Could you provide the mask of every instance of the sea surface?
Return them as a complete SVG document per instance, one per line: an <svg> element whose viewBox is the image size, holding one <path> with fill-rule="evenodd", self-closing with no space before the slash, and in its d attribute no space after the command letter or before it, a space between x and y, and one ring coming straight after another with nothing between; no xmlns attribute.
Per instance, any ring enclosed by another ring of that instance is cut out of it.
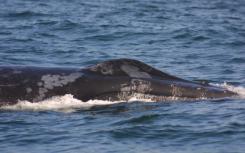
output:
<svg viewBox="0 0 245 153"><path fill-rule="evenodd" d="M32 104L27 101L20 101L16 106L0 108L0 153L95 153L164 153L245 153L245 0L239 0L102 0L44 0L40 1L32 0L0 0L0 65L14 65L60 67L84 67L105 60L119 58L130 58L142 61L161 70L185 79L191 80L200 79L207 80L218 86L222 86L238 93L240 97L209 100L198 100L194 101L172 100L160 102L150 102L142 100L133 99L127 102L115 102L94 100L85 103L76 99L71 95L66 95L45 100L37 104Z"/></svg>

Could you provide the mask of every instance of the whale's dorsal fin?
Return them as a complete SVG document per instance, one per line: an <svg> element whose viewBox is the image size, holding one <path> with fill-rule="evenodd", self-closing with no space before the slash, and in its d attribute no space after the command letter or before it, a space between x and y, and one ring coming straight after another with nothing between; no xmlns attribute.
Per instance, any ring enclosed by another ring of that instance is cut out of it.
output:
<svg viewBox="0 0 245 153"><path fill-rule="evenodd" d="M155 78L167 80L183 80L179 78L160 71L142 62L136 60L130 59L114 59L116 60L111 60L99 63L95 65L91 66L85 69L91 73L99 75L114 76L126 76L136 78Z"/></svg>

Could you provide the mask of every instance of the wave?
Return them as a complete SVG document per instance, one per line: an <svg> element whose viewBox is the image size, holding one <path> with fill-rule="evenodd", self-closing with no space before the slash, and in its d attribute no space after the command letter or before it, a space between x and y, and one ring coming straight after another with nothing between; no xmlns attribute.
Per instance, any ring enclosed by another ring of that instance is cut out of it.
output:
<svg viewBox="0 0 245 153"><path fill-rule="evenodd" d="M118 101L96 100L90 100L86 102L84 102L75 98L71 94L67 94L63 96L58 96L47 99L37 103L33 103L28 101L19 101L17 104L13 105L9 105L0 107L0 110L25 111L52 111L63 112L67 113L74 112L78 110L88 110L95 106L100 106L111 105L125 102L127 103L136 102L156 102L156 101L151 100L156 98L154 97L153 99L151 95L138 94L134 94L128 101ZM216 86L225 88L229 90L238 94L238 98L244 99L245 97L245 88L240 86L236 87L223 82L223 84L211 84ZM161 97L160 101L170 101L189 100L185 98L174 97Z"/></svg>

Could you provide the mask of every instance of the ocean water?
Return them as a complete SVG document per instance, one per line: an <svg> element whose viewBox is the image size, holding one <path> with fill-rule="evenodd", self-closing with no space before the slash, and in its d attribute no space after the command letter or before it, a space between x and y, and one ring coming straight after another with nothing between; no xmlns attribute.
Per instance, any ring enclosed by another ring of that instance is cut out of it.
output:
<svg viewBox="0 0 245 153"><path fill-rule="evenodd" d="M44 66L56 67L60 66L83 67L108 59L123 58L133 58L144 62L172 75L191 80L198 79L208 80L218 86L222 86L238 93L240 97L210 100L198 100L194 101L172 100L160 102L150 102L146 100L133 99L127 102L115 102L94 100L85 103L76 99L71 95L66 95L45 100L36 105L23 100L15 106L0 108L0 153L41 153L45 152L54 153L60 152L75 153L88 152L125 153L142 153L146 152L157 153L167 152L184 153L245 153L245 147L245 11L245 0L239 0L204 0L200 1L188 0L142 0L138 1L132 0L93 0L89 1L77 0L2 0L0 4L0 65L11 65Z"/></svg>

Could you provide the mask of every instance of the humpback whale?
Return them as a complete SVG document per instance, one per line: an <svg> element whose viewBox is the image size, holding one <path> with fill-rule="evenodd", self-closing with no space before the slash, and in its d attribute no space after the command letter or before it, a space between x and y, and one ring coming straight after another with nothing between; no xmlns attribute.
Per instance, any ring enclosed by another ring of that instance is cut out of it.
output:
<svg viewBox="0 0 245 153"><path fill-rule="evenodd" d="M55 96L59 96L67 94L71 94L76 98L85 102L92 99L107 100L120 100L125 101L127 100L136 94L142 95L155 101L161 101L168 97L180 97L189 99L208 98L219 98L235 96L237 94L223 88L210 85L207 83L203 83L182 79L168 74L154 68L142 62L131 59L115 59L106 61L84 68L61 68L59 67L55 68L43 67L9 66L0 66L0 105L9 105L14 104L21 100L26 100L32 102L37 102Z"/></svg>

